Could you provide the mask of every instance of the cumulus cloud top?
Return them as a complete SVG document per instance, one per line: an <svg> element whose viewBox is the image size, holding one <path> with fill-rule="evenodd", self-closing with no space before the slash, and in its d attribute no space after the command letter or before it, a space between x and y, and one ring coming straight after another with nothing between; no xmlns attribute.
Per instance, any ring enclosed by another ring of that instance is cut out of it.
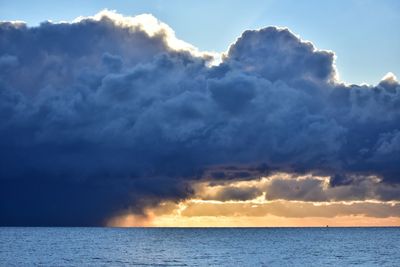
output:
<svg viewBox="0 0 400 267"><path fill-rule="evenodd" d="M289 82L298 81L328 82L334 80L335 74L334 63L334 54L328 51L318 50L309 42L302 41L287 29L282 29L274 27L269 27L260 30L246 31L243 34L229 50L226 61L233 65L239 70L245 73L262 77L271 81L282 80Z"/></svg>
<svg viewBox="0 0 400 267"><path fill-rule="evenodd" d="M142 31L146 33L149 37L161 36L164 38L166 45L170 48L174 50L183 50L192 52L194 54L199 54L199 51L192 45L177 38L173 29L150 14L143 14L132 17L122 15L110 10L105 9L94 16L88 17L78 17L72 22L78 24L84 23L89 20L99 22L103 20L109 20L115 27L127 29L133 32L138 31Z"/></svg>
<svg viewBox="0 0 400 267"><path fill-rule="evenodd" d="M310 173L331 177L330 187L356 182L354 178L377 176L386 187L399 183L399 105L400 85L393 76L389 76L376 86L345 85L335 80L334 53L318 50L310 43L302 41L287 29L271 27L255 31L246 31L230 48L220 64L210 67L212 57L177 39L170 28L150 15L126 17L105 10L94 17L76 19L73 23L45 23L32 28L20 23L2 22L0 26L0 220L3 225L100 225L111 216L127 211L141 213L144 207L155 205L161 201L184 199L194 194L190 184L199 179L212 178L216 181L230 179L232 172L238 175L232 178L250 179L277 171L298 174ZM226 194L245 199L248 195L233 191ZM258 195L254 189L249 196Z"/></svg>

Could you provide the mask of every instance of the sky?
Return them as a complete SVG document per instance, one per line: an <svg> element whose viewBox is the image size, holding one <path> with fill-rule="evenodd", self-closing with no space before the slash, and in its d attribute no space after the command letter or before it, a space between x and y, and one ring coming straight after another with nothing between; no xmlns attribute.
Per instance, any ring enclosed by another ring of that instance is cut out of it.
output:
<svg viewBox="0 0 400 267"><path fill-rule="evenodd" d="M0 45L0 226L203 226L400 226L400 85L397 78L398 32L393 32L399 16L393 13L400 5L391 1L345 1L317 3L307 1L296 7L294 2L221 2L210 4L185 1L181 3L166 2L136 3L135 9L127 2L108 6L101 2L40 3L30 7L17 2L1 2Z"/></svg>
<svg viewBox="0 0 400 267"><path fill-rule="evenodd" d="M396 0L329 0L325 1L311 0L292 1L284 0L254 0L250 1L226 0L187 1L177 0L165 1L161 0L151 1L98 1L90 0L52 1L48 0L28 1L17 0L13 1L0 0L0 20L22 20L31 25L37 25L46 20L59 21L70 21L79 16L87 16L92 15L103 9L107 8L128 16L149 13L171 26L178 37L192 44L202 50L222 52L227 50L228 46L233 43L240 33L247 29L256 29L272 25L287 27L304 39L312 41L317 48L331 50L336 53L339 72L342 80L349 83L364 83L375 84L389 71L400 76L400 33L398 29L400 25L400 3Z"/></svg>

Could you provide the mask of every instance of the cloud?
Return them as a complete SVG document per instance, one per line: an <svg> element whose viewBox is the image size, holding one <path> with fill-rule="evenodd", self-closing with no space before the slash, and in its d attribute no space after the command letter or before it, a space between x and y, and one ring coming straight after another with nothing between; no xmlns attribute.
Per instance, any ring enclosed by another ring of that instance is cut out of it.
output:
<svg viewBox="0 0 400 267"><path fill-rule="evenodd" d="M319 83L333 80L335 76L335 70L333 65L334 59L334 54L328 51L318 50L314 47L312 43L302 41L287 29L281 29L273 27L270 27L259 30L246 30L239 39L231 46L225 59L225 63L244 73L254 76L258 76L271 81L283 80L289 83L294 83L308 81Z"/></svg>
<svg viewBox="0 0 400 267"><path fill-rule="evenodd" d="M226 217L237 216L262 217L270 215L288 218L326 217L331 218L339 216L360 216L380 218L395 217L400 217L400 204L365 202L359 202L347 204L339 203L334 203L318 205L308 202L299 202L275 201L261 204L245 203L226 203L222 202L218 204L214 203L200 202L191 202L186 205L185 209L181 212L181 216L194 217L208 216L213 217L228 216Z"/></svg>
<svg viewBox="0 0 400 267"><path fill-rule="evenodd" d="M137 226L176 227L240 227L247 226L258 227L307 226L305 227L315 226L319 227L327 225L332 226L375 226L390 226L397 225L400 221L400 208L399 203L389 202L369 201L316 203L299 201L287 201L281 200L264 202L256 201L247 202L239 201L229 201L229 202L189 199L178 203L168 202L163 202L155 208L147 209L148 216L142 217L132 214L126 214L113 218L106 224L110 226L126 227Z"/></svg>
<svg viewBox="0 0 400 267"><path fill-rule="evenodd" d="M374 201L383 202L400 200L400 185L394 185L383 183L377 176L351 176L344 178L335 176L333 177L322 177L310 175L305 175L299 176L291 174L281 173L277 173L272 175L258 179L240 180L220 180L217 184L214 180L197 182L192 185L194 192L193 198L196 199L216 201L250 201L263 202L279 200L288 201L317 202L360 201ZM341 183L336 183L337 179Z"/></svg>
<svg viewBox="0 0 400 267"><path fill-rule="evenodd" d="M105 10L93 17L80 18L72 23L43 23L36 28L20 23L4 22L0 24L0 204L1 225L101 225L110 217L126 212L141 213L145 207L156 205L163 200L177 201L193 195L191 184L211 173L215 181L231 179L230 174L235 173L244 179L276 171L300 174L308 173L336 177L331 187L354 181L350 177L380 176L381 183L391 186L400 182L399 156L397 152L399 116L399 83L391 74L376 86L344 85L335 79L334 53L316 49L311 43L302 41L288 30L270 27L256 31L247 31L232 45L220 64L212 65L213 57L176 38L171 28L149 15L125 17ZM242 172L228 171L227 166L247 166ZM229 192L237 198L247 198L241 192ZM222 166L219 172L213 172L216 166Z"/></svg>

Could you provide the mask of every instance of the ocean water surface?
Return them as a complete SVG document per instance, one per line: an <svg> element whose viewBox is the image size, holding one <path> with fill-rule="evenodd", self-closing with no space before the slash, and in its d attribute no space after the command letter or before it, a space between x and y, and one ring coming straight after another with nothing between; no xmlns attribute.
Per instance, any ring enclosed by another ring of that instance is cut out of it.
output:
<svg viewBox="0 0 400 267"><path fill-rule="evenodd" d="M400 228L24 228L2 227L0 231L0 266L168 266L353 266L400 266Z"/></svg>

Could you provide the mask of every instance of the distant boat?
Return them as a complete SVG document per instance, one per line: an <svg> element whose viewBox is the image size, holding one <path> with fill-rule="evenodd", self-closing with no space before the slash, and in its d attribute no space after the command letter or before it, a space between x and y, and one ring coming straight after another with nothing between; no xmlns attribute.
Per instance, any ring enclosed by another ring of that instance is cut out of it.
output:
<svg viewBox="0 0 400 267"><path fill-rule="evenodd" d="M329 225L326 225L326 228L329 228Z"/></svg>

